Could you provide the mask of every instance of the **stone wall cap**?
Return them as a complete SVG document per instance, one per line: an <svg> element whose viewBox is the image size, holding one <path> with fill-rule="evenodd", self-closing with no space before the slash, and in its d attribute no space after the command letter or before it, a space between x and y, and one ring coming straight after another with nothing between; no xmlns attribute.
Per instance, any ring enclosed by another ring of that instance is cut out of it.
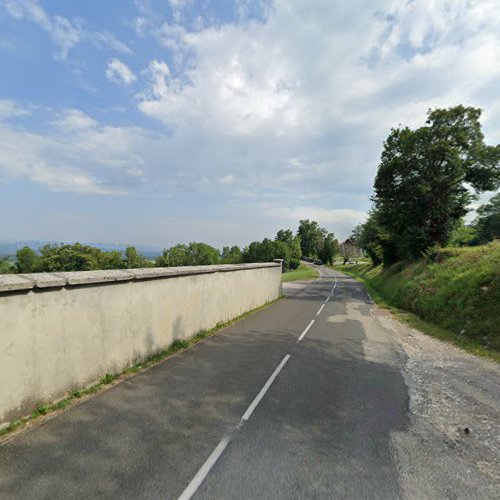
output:
<svg viewBox="0 0 500 500"><path fill-rule="evenodd" d="M9 274L0 275L0 292L6 292L22 290L28 290L33 289L35 285L33 281L19 275Z"/></svg>
<svg viewBox="0 0 500 500"><path fill-rule="evenodd" d="M135 279L148 279L175 276L179 274L176 270L176 268L157 267L159 268L140 268L127 270L134 276Z"/></svg>
<svg viewBox="0 0 500 500"><path fill-rule="evenodd" d="M67 285L79 285L100 283L132 280L134 277L132 273L124 270L97 270L93 271L60 272L54 273L55 276L66 280Z"/></svg>
<svg viewBox="0 0 500 500"><path fill-rule="evenodd" d="M107 270L64 272L42 273L10 274L0 275L0 292L10 292L8 291L54 288L76 285L85 285L146 279L157 279L188 275L207 274L219 272L226 272L273 267L280 267L280 263L272 262L262 263L226 264L213 265L148 268L117 270Z"/></svg>
<svg viewBox="0 0 500 500"><path fill-rule="evenodd" d="M52 273L41 272L43 273L25 273L17 275L18 276L25 278L31 281L38 288L64 287L67 283L66 279L62 277Z"/></svg>

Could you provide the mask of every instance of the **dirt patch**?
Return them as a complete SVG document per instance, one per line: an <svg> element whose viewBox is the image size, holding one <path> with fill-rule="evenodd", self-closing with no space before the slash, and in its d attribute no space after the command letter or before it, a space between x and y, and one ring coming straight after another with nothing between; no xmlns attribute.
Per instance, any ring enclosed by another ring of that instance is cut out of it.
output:
<svg viewBox="0 0 500 500"><path fill-rule="evenodd" d="M403 492L407 498L496 498L500 489L500 364L472 355L456 347L428 336L394 319L388 311L381 309L381 313L373 314L383 327L391 331L395 340L401 345L406 355L404 366L404 376L409 389L411 426L408 431L393 436L394 455L400 467Z"/></svg>
<svg viewBox="0 0 500 500"><path fill-rule="evenodd" d="M391 316L391 312L389 310L385 309L372 309L371 314L375 317L389 317Z"/></svg>

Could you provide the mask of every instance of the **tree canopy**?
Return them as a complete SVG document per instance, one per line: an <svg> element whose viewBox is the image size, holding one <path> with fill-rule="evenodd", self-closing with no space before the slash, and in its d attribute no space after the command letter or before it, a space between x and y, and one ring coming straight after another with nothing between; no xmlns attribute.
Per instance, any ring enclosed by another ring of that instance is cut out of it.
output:
<svg viewBox="0 0 500 500"><path fill-rule="evenodd" d="M164 250L161 256L157 257L156 262L156 266L167 267L206 265L217 264L220 260L220 255L217 249L205 243L197 243L193 242L188 245L183 244L179 244Z"/></svg>
<svg viewBox="0 0 500 500"><path fill-rule="evenodd" d="M301 233L306 239L310 254L314 258L319 258L326 262L333 262L333 258L338 252L338 243L333 234L328 232L315 221L304 220L300 222L296 235L291 229L280 229L274 239L265 238L261 241L255 241L242 250L236 245L223 247L222 252L206 243L194 242L187 244L178 244L165 249L156 258L154 263L148 260L132 246L128 246L123 253L117 250L105 251L95 247L78 243L57 245L50 244L43 246L37 251L27 246L17 251L15 267L5 257L0 263L0 273L15 271L19 273L63 271L81 271L103 269L127 269L145 267L170 267L221 264L236 264L244 262L267 262L282 258L284 270L294 269L299 266L303 251Z"/></svg>
<svg viewBox="0 0 500 500"><path fill-rule="evenodd" d="M85 271L91 270L147 267L151 264L133 247L128 247L125 252L125 257L119 250L105 251L92 246L76 243L62 245L48 244L41 247L38 253L30 247L25 246L16 252L16 272L21 273L44 272Z"/></svg>
<svg viewBox="0 0 500 500"><path fill-rule="evenodd" d="M386 140L375 182L374 207L360 235L364 247L373 259L390 263L399 260L417 258L434 245L445 245L457 223L468 211L468 207L476 193L496 189L500 183L500 146L490 146L485 144L480 122L481 110L473 107L456 106L448 109L437 109L430 111L425 125L415 130L406 127L393 129Z"/></svg>

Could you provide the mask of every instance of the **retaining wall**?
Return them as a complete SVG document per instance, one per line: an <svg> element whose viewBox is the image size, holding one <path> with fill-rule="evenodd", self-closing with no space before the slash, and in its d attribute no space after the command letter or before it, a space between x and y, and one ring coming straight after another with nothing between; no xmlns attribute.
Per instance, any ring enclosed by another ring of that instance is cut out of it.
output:
<svg viewBox="0 0 500 500"><path fill-rule="evenodd" d="M91 384L107 373L119 372L131 365L167 347L176 339L186 339L202 330L207 330L277 298L281 293L281 265L277 263L249 264L59 273L40 273L28 275L0 275L0 424L32 411L38 404L53 401L73 389Z"/></svg>

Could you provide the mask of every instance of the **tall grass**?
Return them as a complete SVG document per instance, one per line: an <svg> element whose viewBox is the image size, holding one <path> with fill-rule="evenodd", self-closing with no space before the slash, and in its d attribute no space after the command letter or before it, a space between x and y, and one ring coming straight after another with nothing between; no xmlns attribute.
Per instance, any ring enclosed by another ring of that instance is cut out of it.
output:
<svg viewBox="0 0 500 500"><path fill-rule="evenodd" d="M417 262L411 263L399 263L387 268L378 267L374 268L369 265L341 266L341 270L361 277L386 303L414 313L425 320L453 332L457 336L469 339L495 351L500 352L500 241L486 245L466 248L447 248L439 250Z"/></svg>

